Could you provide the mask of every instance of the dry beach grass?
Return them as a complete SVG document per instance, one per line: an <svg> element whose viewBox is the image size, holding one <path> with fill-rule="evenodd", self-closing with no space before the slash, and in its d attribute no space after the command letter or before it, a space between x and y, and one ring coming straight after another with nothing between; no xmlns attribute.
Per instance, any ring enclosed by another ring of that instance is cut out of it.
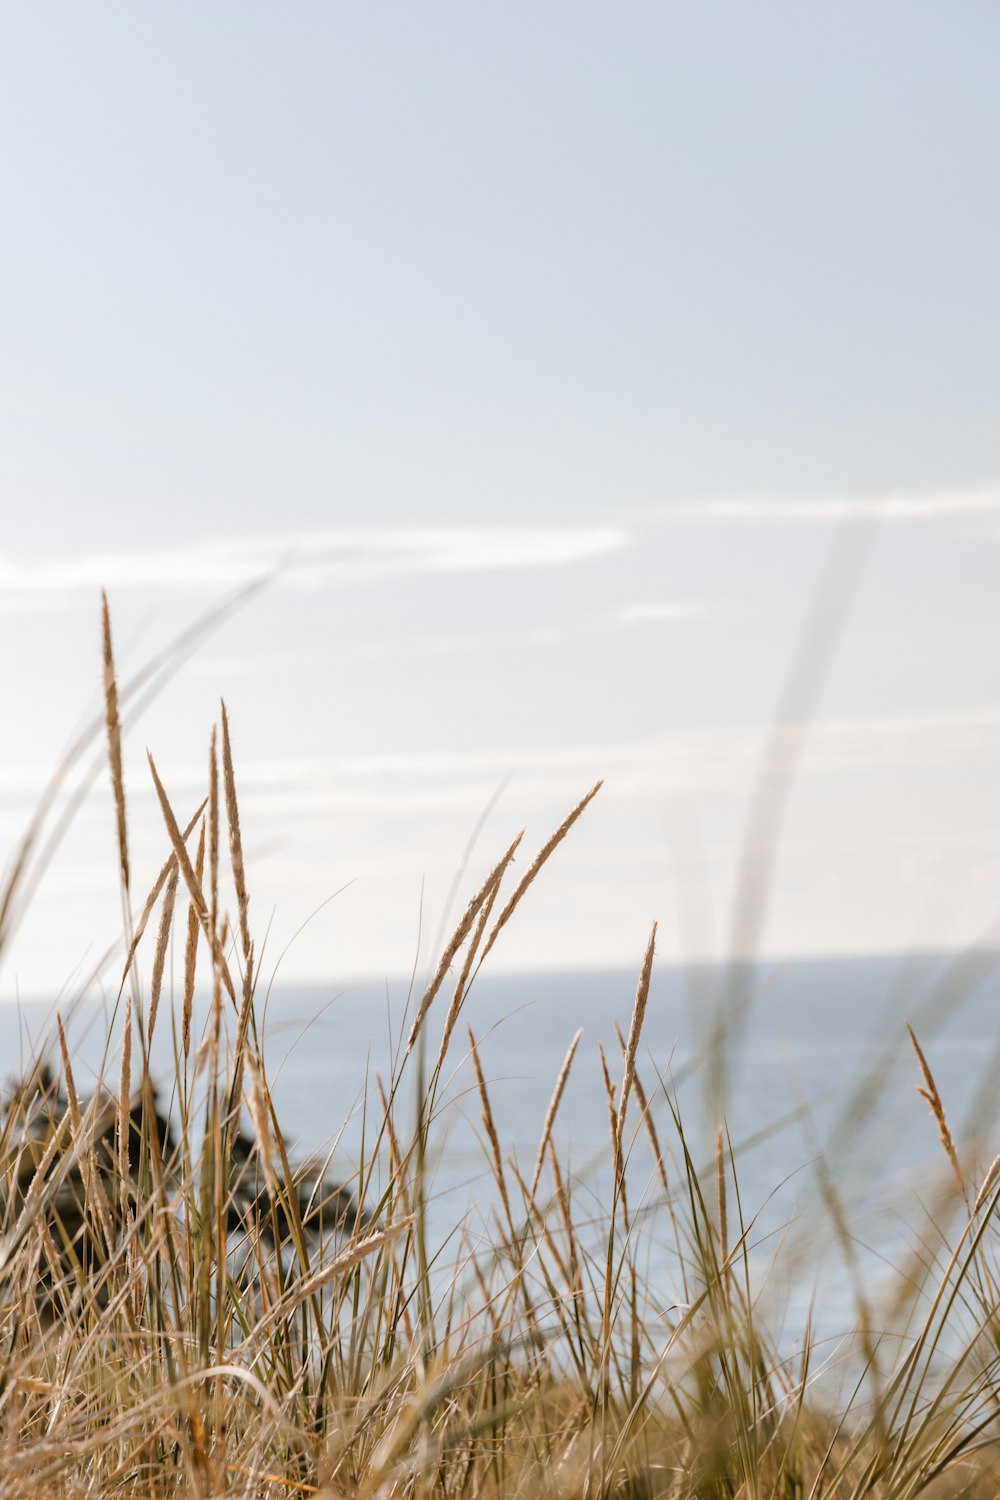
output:
<svg viewBox="0 0 1000 1500"><path fill-rule="evenodd" d="M0 1129L0 1496L228 1496L669 1497L673 1500L802 1500L996 1495L1000 1360L996 1254L997 1170L975 1182L952 1137L930 1063L914 1037L922 1083L955 1180L938 1196L940 1243L920 1246L877 1307L859 1295L856 1326L845 1331L847 1382L816 1378L827 1358L805 1325L791 1344L768 1333L751 1211L740 1194L739 1159L720 1117L714 1151L703 1165L680 1111L671 1077L641 1046L656 930L641 962L619 1069L603 1056L593 1098L607 1117L611 1184L598 1217L559 1150L558 1112L580 1039L574 1036L556 1081L529 1176L503 1147L491 1107L489 1057L458 1023L481 963L597 789L589 790L515 882L516 839L472 897L421 997L392 1072L366 1089L361 1149L349 1181L334 1182L326 1165L295 1162L274 1107L258 1021L259 978L239 814L238 773L226 707L211 737L205 798L196 808L178 809L150 759L164 826L164 860L136 919L121 746L121 703L136 703L156 674L118 692L106 602L103 629L106 740L116 812L126 954L102 1086L82 1096L60 1018L53 1051L7 1097ZM459 1223L443 1248L427 1226L434 1142L452 1105L448 1067L466 1049L473 1069L490 1183L489 1239ZM44 806L12 860L0 904L0 945L32 887L50 805ZM667 1306L644 1272L650 1235L668 1243L676 1293ZM149 1056L156 1028L172 1031L173 1075L153 1078ZM821 1175L829 1228L851 1246L834 1175ZM184 954L179 994L168 990L165 959L173 932ZM431 1036L442 993L453 984L436 1044ZM197 1035L195 991L209 996L204 1029ZM656 1168L634 1168L641 1141Z"/></svg>

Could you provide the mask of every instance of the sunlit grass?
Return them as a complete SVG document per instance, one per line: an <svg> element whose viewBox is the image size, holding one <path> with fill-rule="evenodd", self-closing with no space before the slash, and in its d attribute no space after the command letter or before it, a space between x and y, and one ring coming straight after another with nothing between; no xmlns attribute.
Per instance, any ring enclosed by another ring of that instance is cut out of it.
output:
<svg viewBox="0 0 1000 1500"><path fill-rule="evenodd" d="M620 1019L618 1058L600 1057L592 1103L607 1119L610 1168L597 1212L561 1153L558 1112L580 1034L558 1074L529 1177L507 1151L492 1113L488 1052L460 1022L483 959L597 789L586 794L517 879L515 840L471 898L411 1016L387 1076L365 1082L359 1149L348 1181L294 1158L273 1104L258 1012L259 970L239 820L238 775L225 708L211 738L204 800L178 809L151 759L164 827L163 864L148 894L138 893L131 859L110 624L104 615L105 705L126 941L101 1083L81 1091L60 1017L49 1049L7 1098L0 1127L0 1495L128 1496L457 1496L882 1497L997 1495L998 1325L995 1219L1000 1177L968 1182L928 1061L920 1054L922 1085L941 1134L954 1183L938 1200L937 1242L915 1242L912 1257L874 1307L859 1287L856 1320L836 1346L840 1379L810 1325L773 1335L763 1285L800 1275L799 1250L779 1243L762 1258L723 1116L717 1120L714 1160L702 1161L669 1078L642 1049L643 1024L655 950L655 928ZM470 1061L490 1189L441 1243L431 1230L434 1153L456 1105L448 1084L455 1057ZM38 819L12 863L0 906L0 942L29 884L44 822ZM850 1266L852 1238L833 1169L820 1165L824 1233L839 1238ZM158 1028L170 1029L172 1070L153 1079L150 1050ZM184 956L181 985L168 994L164 959L173 936ZM195 991L208 999L205 1026L195 1025Z"/></svg>

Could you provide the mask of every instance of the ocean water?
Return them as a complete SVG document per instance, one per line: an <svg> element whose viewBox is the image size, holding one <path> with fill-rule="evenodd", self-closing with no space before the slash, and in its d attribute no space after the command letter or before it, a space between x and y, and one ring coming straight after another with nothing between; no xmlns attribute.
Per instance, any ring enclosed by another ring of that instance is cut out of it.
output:
<svg viewBox="0 0 1000 1500"><path fill-rule="evenodd" d="M922 1079L904 1025L911 1021L931 1064L954 1132L979 1177L1000 1149L1000 954L976 953L794 961L734 969L657 966L654 971L639 1056L639 1072L652 1107L672 1183L680 1184L678 1135L664 1092L680 1111L689 1150L703 1169L706 1195L714 1198L714 1145L717 1126L729 1133L738 1181L738 1200L730 1184L730 1226L745 1222L754 1270L778 1320L794 1334L820 1287L820 1316L832 1334L850 1324L859 1287L874 1297L924 1235L948 1169L926 1103L915 1091ZM637 974L610 971L478 976L451 1044L430 1144L432 1238L445 1245L461 1222L486 1235L496 1202L465 1027L476 1035L503 1152L530 1178L551 1091L574 1031L583 1033L553 1135L570 1168L575 1207L599 1235L612 1187L607 1105L598 1050L603 1045L612 1079L620 1080L621 1062L613 1025L627 1033ZM332 1151L332 1170L349 1179L364 1139L371 1140L376 1075L388 1084L420 988L401 980L278 987L259 1003L271 1090L283 1128L303 1154ZM664 1308L679 1296L660 1184L635 1112L628 1188L633 1216L649 1226L642 1267ZM51 1007L37 1002L0 1009L0 1046L8 1078L51 1026ZM108 1011L104 1002L78 1004L68 1022L79 1088L99 1069ZM436 1056L451 988L447 980L424 1023L429 1062ZM820 1187L834 1190L853 1235L849 1248L838 1240ZM169 1076L170 1014L163 1000L153 1067ZM396 1096L401 1128L414 1116L414 1058ZM112 1056L105 1077L117 1080L118 1058Z"/></svg>

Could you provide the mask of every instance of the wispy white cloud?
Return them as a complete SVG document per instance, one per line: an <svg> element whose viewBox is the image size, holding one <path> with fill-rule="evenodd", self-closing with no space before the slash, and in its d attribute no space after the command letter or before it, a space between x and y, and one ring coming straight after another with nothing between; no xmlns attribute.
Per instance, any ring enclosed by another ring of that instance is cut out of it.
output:
<svg viewBox="0 0 1000 1500"><path fill-rule="evenodd" d="M671 730L635 739L546 746L523 745L475 752L431 752L237 766L237 780L249 823L264 840L275 827L285 836L308 837L327 819L331 829L368 828L405 817L429 828L448 827L467 832L493 793L510 776L519 817L539 816L539 809L566 809L594 780L605 779L603 802L618 809L613 817L654 816L671 804L730 810L726 816L742 818L771 726L759 723ZM821 721L808 728L802 759L800 726L789 725L786 740L772 745L769 763L773 776L791 775L804 792L822 787L821 806L847 794L850 806L870 805L904 774L919 778L913 785L931 785L921 778L947 776L952 787L972 777L990 775L1000 752L1000 705L955 714L871 715ZM169 789L187 808L204 792L203 766L163 770ZM139 798L155 823L157 811L148 787ZM849 794L836 792L833 782L851 786Z"/></svg>
<svg viewBox="0 0 1000 1500"><path fill-rule="evenodd" d="M1000 488L922 495L888 495L865 497L784 498L761 496L737 496L681 502L642 509L640 519L665 524L732 523L798 525L828 524L846 520L862 520L891 524L930 522L967 517L1000 517Z"/></svg>
<svg viewBox="0 0 1000 1500"><path fill-rule="evenodd" d="M633 602L622 607L616 616L619 621L625 623L670 622L702 618L716 612L718 607L714 601L700 600L649 600Z"/></svg>
<svg viewBox="0 0 1000 1500"><path fill-rule="evenodd" d="M178 549L93 553L80 557L24 562L0 557L0 597L9 606L19 598L95 588L229 588L245 582L278 565L289 583L314 583L332 575L366 578L403 574L455 574L570 566L623 549L631 538L619 526L591 527L471 527L363 530L299 533L219 541Z"/></svg>
<svg viewBox="0 0 1000 1500"><path fill-rule="evenodd" d="M301 795L306 807L318 805L312 799L329 797L338 805L352 806L390 794L403 798L412 789L423 806L429 794L478 800L482 789L513 773L521 782L565 788L573 777L603 776L620 779L622 787L667 792L732 786L746 781L773 726L763 722L673 729L633 739L546 746L520 745L494 749L375 754L332 758L296 757L246 761L237 765L237 783L248 800L280 792ZM1000 751L1000 704L989 704L955 712L845 716L817 720L810 726L788 725L790 749L797 755L798 734L805 728L807 740L802 776L852 775L885 769L952 767L994 762ZM39 793L47 778L45 767L25 763L0 766L0 798L17 801ZM205 766L195 762L160 766L170 795L194 795L203 792ZM137 758L128 775L130 800L153 795L146 768Z"/></svg>

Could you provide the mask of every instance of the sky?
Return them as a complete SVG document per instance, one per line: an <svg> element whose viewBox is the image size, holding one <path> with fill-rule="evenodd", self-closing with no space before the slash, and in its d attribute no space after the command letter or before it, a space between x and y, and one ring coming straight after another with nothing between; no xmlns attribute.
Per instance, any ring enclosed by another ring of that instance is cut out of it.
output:
<svg viewBox="0 0 1000 1500"><path fill-rule="evenodd" d="M1000 197L995 190L1000 114L1000 12L987 3L693 4L179 4L9 7L0 52L0 637L0 850L9 854L74 732L100 711L100 588L107 588L122 679L245 582L280 571L204 640L126 736L125 763L137 887L151 884L167 848L145 756L149 748L182 815L200 801L220 694L229 708L257 938L284 980L396 974L429 962L440 932L521 827L528 857L597 778L605 784L489 958L498 970L638 963L653 919L665 959L866 952L1000 941L1000 435ZM0 997L78 987L121 931L112 794L102 773L60 845L0 963Z"/></svg>

